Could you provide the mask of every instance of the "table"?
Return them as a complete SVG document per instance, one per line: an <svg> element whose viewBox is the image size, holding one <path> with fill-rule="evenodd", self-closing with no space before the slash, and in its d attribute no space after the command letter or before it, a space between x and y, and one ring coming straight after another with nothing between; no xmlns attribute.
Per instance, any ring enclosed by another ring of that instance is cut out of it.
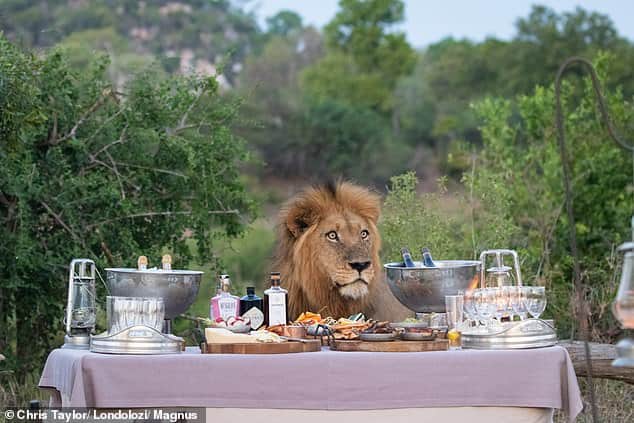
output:
<svg viewBox="0 0 634 423"><path fill-rule="evenodd" d="M207 407L215 416L214 421L224 421L218 417L228 412L235 421L237 412L249 414L250 409L267 410L267 419L287 416L296 422L299 415L303 423L324 414L346 416L345 421L350 422L359 414L365 422L385 420L385 412L390 410L390 416L403 415L413 418L418 412L436 413L438 419L448 421L454 418L437 414L444 412L467 413L470 422L477 421L475 412L511 413L530 412L533 416L495 418L496 421L550 421L553 409L563 409L572 421L583 407L575 374L566 349L556 346L542 349L506 351L478 351L474 350L404 353L337 352L324 349L320 352L282 355L202 355L193 347L182 354L146 356L97 354L79 350L57 349L49 355L39 384L41 388L52 389L65 399L63 406L109 408L132 407Z"/></svg>

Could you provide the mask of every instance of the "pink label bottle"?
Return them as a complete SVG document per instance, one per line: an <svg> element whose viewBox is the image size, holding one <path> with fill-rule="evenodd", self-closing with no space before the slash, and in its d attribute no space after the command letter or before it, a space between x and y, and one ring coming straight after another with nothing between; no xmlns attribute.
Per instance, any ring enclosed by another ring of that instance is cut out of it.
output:
<svg viewBox="0 0 634 423"><path fill-rule="evenodd" d="M231 317L235 317L239 316L240 298L230 293L230 288L231 282L228 275L220 275L220 291L211 299L210 310L210 316L212 320L217 320L219 317L226 321Z"/></svg>

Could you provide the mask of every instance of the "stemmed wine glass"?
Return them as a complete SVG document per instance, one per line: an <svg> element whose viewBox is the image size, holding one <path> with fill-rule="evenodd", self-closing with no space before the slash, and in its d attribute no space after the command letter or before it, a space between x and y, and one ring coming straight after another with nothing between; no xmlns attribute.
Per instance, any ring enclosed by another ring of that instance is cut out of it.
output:
<svg viewBox="0 0 634 423"><path fill-rule="evenodd" d="M479 288L474 290L473 296L473 300L475 307L476 314L479 320L483 321L485 327L490 325L491 321L496 309L494 294L493 289L489 288Z"/></svg>
<svg viewBox="0 0 634 423"><path fill-rule="evenodd" d="M524 296L523 292L525 287L513 286L509 288L509 304L513 314L511 316L511 321L513 320L513 316L515 315L519 316L520 321L526 319L526 311L523 300Z"/></svg>
<svg viewBox="0 0 634 423"><path fill-rule="evenodd" d="M501 323L504 316L508 314L509 299L507 290L503 289L503 287L499 287L497 288L491 288L494 290L495 310L495 316L497 320Z"/></svg>
<svg viewBox="0 0 634 423"><path fill-rule="evenodd" d="M467 326L471 326L472 322L476 321L477 324L477 315L474 301L473 290L467 290L463 292L459 292L463 295L464 316L465 315L467 319Z"/></svg>
<svg viewBox="0 0 634 423"><path fill-rule="evenodd" d="M547 302L546 298L545 287L541 286L535 286L533 287L526 287L525 294L526 294L523 300L526 310L533 318L538 318L544 312Z"/></svg>

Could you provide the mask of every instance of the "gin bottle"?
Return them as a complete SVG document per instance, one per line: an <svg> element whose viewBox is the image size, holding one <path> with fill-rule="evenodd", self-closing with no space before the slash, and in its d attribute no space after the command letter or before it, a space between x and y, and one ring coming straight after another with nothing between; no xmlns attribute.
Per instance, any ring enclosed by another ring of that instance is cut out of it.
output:
<svg viewBox="0 0 634 423"><path fill-rule="evenodd" d="M240 299L240 316L244 318L249 318L251 323L251 328L256 331L264 322L263 299L256 295L255 294L255 287L247 287L247 294Z"/></svg>
<svg viewBox="0 0 634 423"><path fill-rule="evenodd" d="M271 286L270 288L264 291L264 319L267 326L286 324L288 319L287 314L287 304L288 294L287 290L281 288L281 280L279 272L271 272L270 276Z"/></svg>
<svg viewBox="0 0 634 423"><path fill-rule="evenodd" d="M228 275L221 275L220 278L221 292L211 299L210 316L214 321L220 318L226 321L231 317L237 317L239 314L240 301L239 297L231 294L230 291L231 282Z"/></svg>

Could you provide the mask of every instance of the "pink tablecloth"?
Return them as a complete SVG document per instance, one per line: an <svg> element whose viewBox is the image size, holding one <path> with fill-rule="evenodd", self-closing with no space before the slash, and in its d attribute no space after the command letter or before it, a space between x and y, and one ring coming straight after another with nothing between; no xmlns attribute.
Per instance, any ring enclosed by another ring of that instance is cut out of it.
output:
<svg viewBox="0 0 634 423"><path fill-rule="evenodd" d="M202 355L191 349L181 355L140 356L108 355L62 349L55 350L49 355L39 385L43 388L54 388L71 400L69 405L106 408L168 406L301 409L324 410L356 410L427 407L496 406L557 408L564 409L571 421L582 410L582 403L576 377L566 350L559 346L541 349L509 351L477 351L473 350L411 353L332 352L326 349L315 353L279 355Z"/></svg>

